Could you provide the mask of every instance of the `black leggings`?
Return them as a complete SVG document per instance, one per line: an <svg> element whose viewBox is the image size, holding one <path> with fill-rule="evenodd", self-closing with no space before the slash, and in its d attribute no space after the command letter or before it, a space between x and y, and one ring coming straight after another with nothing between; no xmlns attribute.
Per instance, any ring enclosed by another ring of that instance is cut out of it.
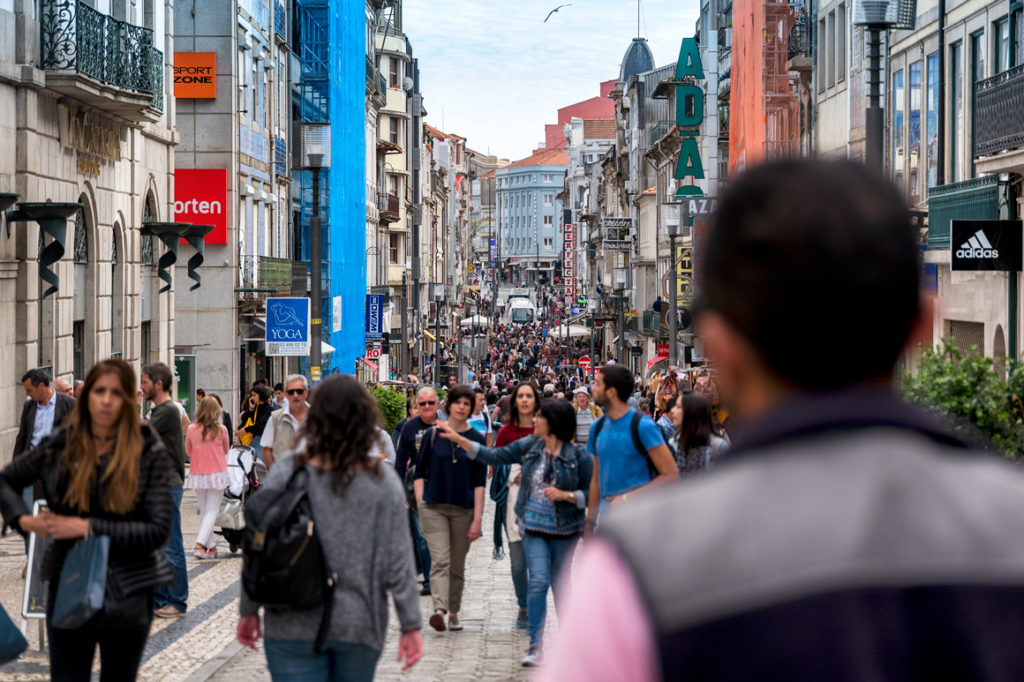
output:
<svg viewBox="0 0 1024 682"><path fill-rule="evenodd" d="M50 675L53 682L88 682L91 678L91 669L96 647L100 648L101 682L123 682L134 681L137 677L149 631L149 626L141 627L141 623L135 626L112 624L102 611L80 628L74 630L53 628L47 619L47 633L49 640ZM129 606L133 611L141 608L146 615L143 620L151 620L151 590L124 599L124 606ZM50 604L54 600L56 589L50 589Z"/></svg>

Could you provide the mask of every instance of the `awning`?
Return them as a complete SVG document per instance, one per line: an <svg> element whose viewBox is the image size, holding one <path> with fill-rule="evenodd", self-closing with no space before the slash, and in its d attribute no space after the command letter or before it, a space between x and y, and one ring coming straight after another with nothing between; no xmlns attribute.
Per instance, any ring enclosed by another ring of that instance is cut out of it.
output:
<svg viewBox="0 0 1024 682"><path fill-rule="evenodd" d="M335 348L329 344L321 340L321 355L326 355L335 352Z"/></svg>
<svg viewBox="0 0 1024 682"><path fill-rule="evenodd" d="M647 366L649 371L653 369L655 365L661 362L667 362L670 356L667 355L659 355L654 357L649 361Z"/></svg>
<svg viewBox="0 0 1024 682"><path fill-rule="evenodd" d="M358 360L360 360L370 368L375 371L377 371L378 367L373 361L362 357Z"/></svg>
<svg viewBox="0 0 1024 682"><path fill-rule="evenodd" d="M424 328L423 332L426 337L432 342L436 342L436 337L429 331L425 329Z"/></svg>

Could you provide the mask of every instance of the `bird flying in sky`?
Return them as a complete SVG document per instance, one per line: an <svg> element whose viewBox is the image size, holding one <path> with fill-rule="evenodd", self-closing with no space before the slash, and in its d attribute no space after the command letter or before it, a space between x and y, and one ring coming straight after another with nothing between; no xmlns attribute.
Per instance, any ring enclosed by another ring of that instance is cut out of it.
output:
<svg viewBox="0 0 1024 682"><path fill-rule="evenodd" d="M562 8L567 6L571 6L573 4L571 3L567 4L563 4L550 11L546 17L543 23L546 23L551 16Z"/></svg>

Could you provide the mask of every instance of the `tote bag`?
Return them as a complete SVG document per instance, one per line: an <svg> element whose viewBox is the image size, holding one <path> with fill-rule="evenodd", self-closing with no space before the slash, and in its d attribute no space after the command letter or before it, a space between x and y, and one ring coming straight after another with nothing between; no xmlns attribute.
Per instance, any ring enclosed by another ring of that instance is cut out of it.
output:
<svg viewBox="0 0 1024 682"><path fill-rule="evenodd" d="M106 536L89 536L68 552L61 573L51 622L54 627L65 629L77 629L91 619L103 606L106 589L110 539Z"/></svg>

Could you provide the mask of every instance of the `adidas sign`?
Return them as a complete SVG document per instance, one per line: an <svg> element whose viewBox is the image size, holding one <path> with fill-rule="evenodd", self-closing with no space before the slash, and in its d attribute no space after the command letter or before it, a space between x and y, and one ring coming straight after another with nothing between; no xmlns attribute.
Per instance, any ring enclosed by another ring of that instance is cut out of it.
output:
<svg viewBox="0 0 1024 682"><path fill-rule="evenodd" d="M983 258L992 259L999 258L999 251L993 248L983 231L979 229L968 241L964 242L956 252L956 257L964 259L978 259Z"/></svg>

